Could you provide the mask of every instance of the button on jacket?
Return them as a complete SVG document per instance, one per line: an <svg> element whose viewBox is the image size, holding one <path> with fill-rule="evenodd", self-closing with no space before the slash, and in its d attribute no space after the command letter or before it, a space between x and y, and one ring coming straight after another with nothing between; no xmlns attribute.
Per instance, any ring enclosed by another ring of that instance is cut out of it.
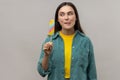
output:
<svg viewBox="0 0 120 80"><path fill-rule="evenodd" d="M70 80L97 80L96 66L95 63L93 47L91 41L88 37L77 30L76 29L75 35L73 39L72 47L71 64ZM42 66L42 60L44 55L44 51L42 49L41 52L40 57L38 63L37 69L40 75L44 77L47 75L48 75L48 80L65 80L65 71L64 66L65 62L64 57L64 44L63 40L59 34L59 32L56 33L56 34L50 37L49 38L48 36L43 44L51 40L49 39L52 37L53 46L52 53L51 51L48 64L48 69L46 71L42 68L41 64Z"/></svg>

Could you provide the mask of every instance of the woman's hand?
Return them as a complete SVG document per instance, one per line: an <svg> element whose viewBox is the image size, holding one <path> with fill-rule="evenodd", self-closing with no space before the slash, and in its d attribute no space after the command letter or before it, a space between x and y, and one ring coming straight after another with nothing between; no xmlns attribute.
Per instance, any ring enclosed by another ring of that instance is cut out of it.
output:
<svg viewBox="0 0 120 80"><path fill-rule="evenodd" d="M52 50L53 44L52 42L48 42L44 44L43 48L45 55L45 56L49 56Z"/></svg>

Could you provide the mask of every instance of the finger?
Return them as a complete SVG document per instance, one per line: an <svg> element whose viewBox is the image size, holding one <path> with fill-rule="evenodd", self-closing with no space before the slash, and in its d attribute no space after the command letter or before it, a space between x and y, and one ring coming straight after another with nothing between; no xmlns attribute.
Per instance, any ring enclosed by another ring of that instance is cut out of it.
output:
<svg viewBox="0 0 120 80"><path fill-rule="evenodd" d="M48 42L44 44L43 49L44 50L51 50L53 46L52 42Z"/></svg>
<svg viewBox="0 0 120 80"><path fill-rule="evenodd" d="M51 51L52 47L50 46L46 46L48 47L44 47L43 50L50 51Z"/></svg>
<svg viewBox="0 0 120 80"><path fill-rule="evenodd" d="M44 47L43 50L48 50L48 48Z"/></svg>
<svg viewBox="0 0 120 80"><path fill-rule="evenodd" d="M52 46L53 46L53 43L52 42L48 42L49 45Z"/></svg>
<svg viewBox="0 0 120 80"><path fill-rule="evenodd" d="M49 47L50 46L46 43L43 47L43 49L48 49Z"/></svg>
<svg viewBox="0 0 120 80"><path fill-rule="evenodd" d="M49 42L50 45L53 45L53 42Z"/></svg>

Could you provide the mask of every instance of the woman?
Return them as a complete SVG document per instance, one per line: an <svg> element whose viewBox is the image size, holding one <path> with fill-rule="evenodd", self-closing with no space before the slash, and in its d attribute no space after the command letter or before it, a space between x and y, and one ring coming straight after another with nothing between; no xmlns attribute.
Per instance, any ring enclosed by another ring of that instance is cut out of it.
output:
<svg viewBox="0 0 120 80"><path fill-rule="evenodd" d="M84 33L80 25L78 13L76 7L70 2L64 2L60 4L56 10L55 17L55 33L52 37L52 42L50 42L50 37L47 37L43 45L39 61L38 62L38 71L40 75L44 77L44 76L48 75L48 80L97 80L96 69L94 57L94 53L92 44L90 40Z"/></svg>

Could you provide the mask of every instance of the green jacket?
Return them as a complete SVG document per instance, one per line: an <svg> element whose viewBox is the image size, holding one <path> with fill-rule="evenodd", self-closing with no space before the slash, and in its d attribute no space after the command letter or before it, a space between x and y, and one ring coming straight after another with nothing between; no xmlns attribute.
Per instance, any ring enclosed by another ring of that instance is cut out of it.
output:
<svg viewBox="0 0 120 80"><path fill-rule="evenodd" d="M96 66L95 63L93 47L91 42L89 38L77 30L75 33L75 35L73 39L72 49L71 66L71 75L70 80L97 80ZM64 59L64 43L62 38L60 37L59 32L57 33L56 34L52 36L53 48L51 54L49 58L49 66L48 70L45 71L42 67L41 65L44 54L43 50L42 49L41 53L38 63L37 69L40 75L44 77L47 75L48 75L48 80L65 80L64 75L65 75L64 62L65 62ZM50 37L47 37L47 38L43 44L46 42L50 41Z"/></svg>

